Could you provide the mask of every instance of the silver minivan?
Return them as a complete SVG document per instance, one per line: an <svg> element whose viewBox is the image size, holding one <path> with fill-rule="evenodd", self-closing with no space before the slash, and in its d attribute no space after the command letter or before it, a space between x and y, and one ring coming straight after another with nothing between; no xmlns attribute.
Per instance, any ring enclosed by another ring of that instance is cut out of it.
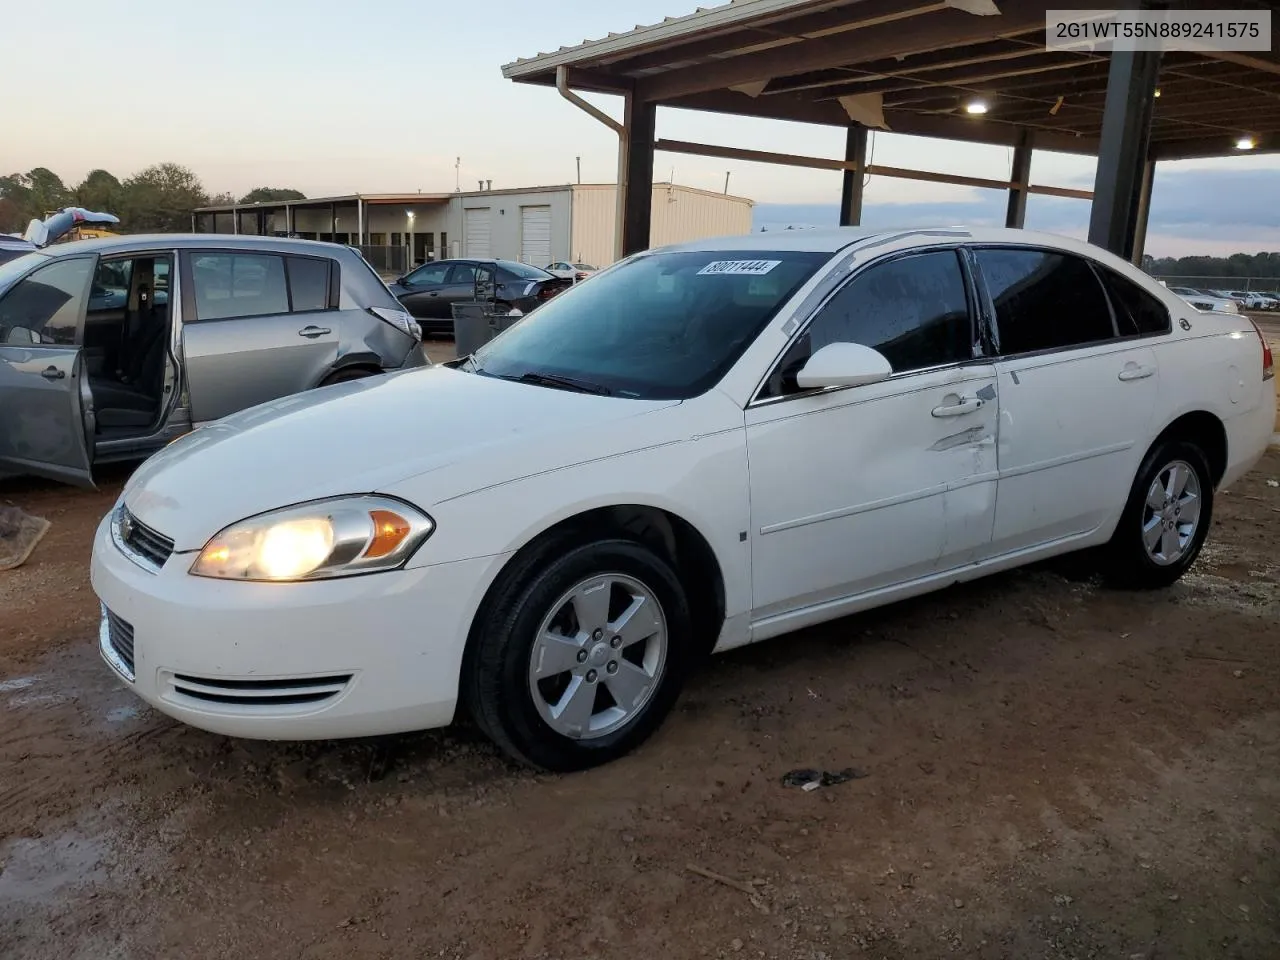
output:
<svg viewBox="0 0 1280 960"><path fill-rule="evenodd" d="M143 458L191 429L254 405L319 386L427 364L419 327L357 250L340 244L271 237L194 234L113 237L55 245L0 264L0 473L36 474L91 487L93 464Z"/></svg>

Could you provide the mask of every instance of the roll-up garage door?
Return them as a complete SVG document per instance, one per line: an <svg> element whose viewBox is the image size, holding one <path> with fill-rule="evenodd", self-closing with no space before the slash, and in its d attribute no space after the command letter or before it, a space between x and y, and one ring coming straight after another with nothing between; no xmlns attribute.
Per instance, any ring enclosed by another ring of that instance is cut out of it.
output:
<svg viewBox="0 0 1280 960"><path fill-rule="evenodd" d="M491 208L466 208L464 214L465 256L475 258L486 258L491 256L490 250L491 224Z"/></svg>
<svg viewBox="0 0 1280 960"><path fill-rule="evenodd" d="M520 258L523 262L543 268L551 262L551 207L547 205L521 206L521 253Z"/></svg>

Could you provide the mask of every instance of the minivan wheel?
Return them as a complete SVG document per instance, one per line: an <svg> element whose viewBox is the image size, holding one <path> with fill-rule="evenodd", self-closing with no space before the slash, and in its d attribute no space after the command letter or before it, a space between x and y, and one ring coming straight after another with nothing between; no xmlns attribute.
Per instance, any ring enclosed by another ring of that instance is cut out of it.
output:
<svg viewBox="0 0 1280 960"><path fill-rule="evenodd" d="M673 568L648 548L630 540L614 539L579 545L552 542L505 574L475 625L464 683L466 699L479 726L511 757L537 767L558 772L584 769L616 759L636 747L655 731L676 701L689 663L693 623L687 598Z"/></svg>
<svg viewBox="0 0 1280 960"><path fill-rule="evenodd" d="M1165 587L1177 581L1193 564L1205 541L1211 520L1214 490L1207 458L1197 445L1183 440L1168 440L1159 444L1148 454L1139 470L1116 531L1105 549L1104 571L1109 581L1118 586L1149 589Z"/></svg>
<svg viewBox="0 0 1280 960"><path fill-rule="evenodd" d="M351 381L377 375L378 371L362 368L346 368L334 372L325 377L319 385L324 386Z"/></svg>

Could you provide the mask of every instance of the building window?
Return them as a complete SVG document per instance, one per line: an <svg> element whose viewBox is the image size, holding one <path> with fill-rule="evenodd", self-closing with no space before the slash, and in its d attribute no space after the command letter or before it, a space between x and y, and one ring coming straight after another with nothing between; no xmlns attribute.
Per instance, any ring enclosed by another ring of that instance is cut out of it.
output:
<svg viewBox="0 0 1280 960"><path fill-rule="evenodd" d="M369 233L369 246L386 246L387 244L385 232Z"/></svg>
<svg viewBox="0 0 1280 960"><path fill-rule="evenodd" d="M391 246L397 247L402 245L402 235L398 232L391 232Z"/></svg>
<svg viewBox="0 0 1280 960"><path fill-rule="evenodd" d="M440 250L442 258L447 258L449 255L449 251L447 237L447 232L442 231L440 235Z"/></svg>

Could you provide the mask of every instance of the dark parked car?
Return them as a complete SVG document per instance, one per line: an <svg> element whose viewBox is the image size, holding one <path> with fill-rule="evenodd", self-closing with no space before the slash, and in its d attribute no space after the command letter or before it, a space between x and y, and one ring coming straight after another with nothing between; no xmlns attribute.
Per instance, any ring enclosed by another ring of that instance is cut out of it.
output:
<svg viewBox="0 0 1280 960"><path fill-rule="evenodd" d="M515 309L527 314L541 304L573 284L572 279L559 278L544 270L520 262L488 258L467 258L432 261L395 280L390 289L405 307L418 321L424 333L453 334L452 303L474 300L477 268L483 266L494 270L496 302L499 308Z"/></svg>

